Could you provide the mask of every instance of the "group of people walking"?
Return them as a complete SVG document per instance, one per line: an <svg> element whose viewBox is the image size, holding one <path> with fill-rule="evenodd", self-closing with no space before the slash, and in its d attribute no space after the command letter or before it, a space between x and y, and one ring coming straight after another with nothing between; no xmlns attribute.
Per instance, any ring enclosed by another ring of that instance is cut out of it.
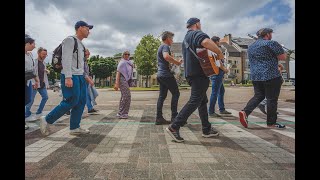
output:
<svg viewBox="0 0 320 180"><path fill-rule="evenodd" d="M220 135L218 130L212 126L209 121L209 117L218 117L232 114L225 109L224 99L225 91L223 83L224 75L229 71L226 67L226 62L219 43L221 39L216 36L210 37L205 33L201 31L201 26L200 19L196 18L190 18L186 24L187 31L182 44L182 49L183 59L176 59L172 54L170 48L173 42L174 33L169 31L162 32L162 43L158 49L157 56L158 67L157 78L160 88L155 120L155 125L169 125L166 129L167 133L177 142L183 142L184 140L180 134L180 128L186 124L189 117L197 108L202 126L202 136L206 138ZM75 25L76 35L65 38L62 44L62 56L61 87L63 100L45 116L42 116L43 109L48 98L48 94L46 90L48 87L48 72L43 61L47 55L47 50L43 48L39 48L38 53L38 58L34 61L30 52L35 48L35 40L28 36L25 39L25 69L34 69L36 76L32 79L25 82L25 100L26 110L25 115L27 119L31 114L30 109L37 91L43 98L35 115L40 119L40 129L42 134L49 135L49 126L66 113L70 111L70 134L76 135L89 133L89 130L81 128L80 124L86 102L88 107L88 112L92 111L94 105L96 104L94 100L98 93L94 89L89 88L94 87L94 83L89 74L89 69L87 60L90 55L89 50L83 45L82 40L88 37L89 33L93 26L83 21L78 21ZM280 44L272 39L272 29L264 28L257 32L258 39L248 49L248 54L252 80L254 88L254 95L243 110L239 112L239 118L242 125L247 128L248 126L248 117L253 110L257 107L266 106L267 122L268 127L275 128L285 128L285 126L276 122L277 118L277 104L281 86L283 80L278 69L278 60L286 60L286 55ZM128 117L131 101L131 95L130 88L132 85L133 67L133 63L130 59L130 51L124 51L117 68L116 80L114 90L121 90L121 97L117 117L121 119L127 119ZM209 77L206 76L197 58L192 52L197 52L197 48L205 48L215 53L219 66L219 73ZM184 62L184 75L191 88L189 100L178 113L178 103L180 95L178 85L171 67L173 65L180 66ZM163 104L167 96L168 90L172 94L171 105L171 120L166 120L163 116ZM206 93L211 79L212 92L209 100ZM74 42L74 38L76 38L79 50L75 53L73 52ZM218 100L219 113L217 113L215 106ZM266 103L258 105L265 99ZM77 61L77 56L82 59ZM209 108L207 105L209 101Z"/></svg>

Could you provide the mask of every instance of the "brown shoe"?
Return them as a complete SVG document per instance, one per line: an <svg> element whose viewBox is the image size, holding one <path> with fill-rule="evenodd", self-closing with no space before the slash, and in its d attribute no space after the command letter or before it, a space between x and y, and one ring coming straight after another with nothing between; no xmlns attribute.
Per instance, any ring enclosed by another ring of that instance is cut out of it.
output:
<svg viewBox="0 0 320 180"><path fill-rule="evenodd" d="M166 120L162 117L163 118L157 118L155 124L156 125L161 125L170 124L171 122Z"/></svg>

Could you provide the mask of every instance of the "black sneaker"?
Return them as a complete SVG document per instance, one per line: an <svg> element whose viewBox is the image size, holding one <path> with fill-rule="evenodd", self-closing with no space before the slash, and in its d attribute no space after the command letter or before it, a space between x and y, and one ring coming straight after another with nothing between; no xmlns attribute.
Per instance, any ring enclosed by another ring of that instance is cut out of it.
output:
<svg viewBox="0 0 320 180"><path fill-rule="evenodd" d="M162 117L163 118L157 118L155 124L156 125L161 125L170 124L171 122L166 120Z"/></svg>
<svg viewBox="0 0 320 180"><path fill-rule="evenodd" d="M225 110L224 110L219 113L221 114L232 114L232 113Z"/></svg>
<svg viewBox="0 0 320 180"><path fill-rule="evenodd" d="M92 109L87 112L89 113L97 113L98 111L99 110Z"/></svg>
<svg viewBox="0 0 320 180"><path fill-rule="evenodd" d="M209 114L210 117L222 117L216 113L211 113L213 114Z"/></svg>
<svg viewBox="0 0 320 180"><path fill-rule="evenodd" d="M209 132L203 132L202 136L206 138L213 137L214 136L218 136L219 134L219 132L213 127L212 126Z"/></svg>
<svg viewBox="0 0 320 180"><path fill-rule="evenodd" d="M256 107L258 107L262 113L267 114L265 110L265 106L260 104Z"/></svg>
<svg viewBox="0 0 320 180"><path fill-rule="evenodd" d="M174 140L175 141L181 143L179 142L184 142L184 139L181 137L180 136L179 130L173 130L175 129L171 128L171 125L169 125L166 129L166 130L168 133Z"/></svg>
<svg viewBox="0 0 320 180"><path fill-rule="evenodd" d="M271 125L267 125L268 128L273 128L280 129L284 129L287 127L285 125L277 123Z"/></svg>

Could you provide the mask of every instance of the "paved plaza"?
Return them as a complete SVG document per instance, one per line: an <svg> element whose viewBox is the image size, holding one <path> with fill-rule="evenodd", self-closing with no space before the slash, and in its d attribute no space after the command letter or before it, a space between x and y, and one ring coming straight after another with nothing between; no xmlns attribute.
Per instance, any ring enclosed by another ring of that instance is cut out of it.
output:
<svg viewBox="0 0 320 180"><path fill-rule="evenodd" d="M244 128L239 122L238 113L246 104L253 94L253 87L226 87L225 100L226 109L231 112L231 116L208 119L220 133L218 137L202 138L201 124L197 110L188 118L188 124L180 129L181 136L185 139L185 143L175 143L165 130L168 125L154 125L157 99L159 91L138 91L132 92L132 101L128 119L120 119L116 117L121 92L116 92L109 89L99 89L96 109L101 110L96 114L90 115L81 121L81 126L90 130L90 134L78 136L69 135L69 115L62 116L55 124L50 126L51 134L46 137L41 134L39 128L39 121L27 122L30 127L25 133L25 179L73 179L116 179L163 179L167 180L176 179L273 179L295 179L295 92L292 87L284 86L281 90L278 105L278 120L287 126L285 130L269 129L266 125L266 116L257 109L249 116L249 128ZM48 90L49 99L46 105L44 113L47 113L61 101L59 93ZM181 90L178 108L178 112L189 99L190 90ZM171 95L169 92L163 108L164 117L168 120L170 119L170 107ZM41 99L38 93L31 112L35 112ZM211 92L211 86L207 92L209 99Z"/></svg>

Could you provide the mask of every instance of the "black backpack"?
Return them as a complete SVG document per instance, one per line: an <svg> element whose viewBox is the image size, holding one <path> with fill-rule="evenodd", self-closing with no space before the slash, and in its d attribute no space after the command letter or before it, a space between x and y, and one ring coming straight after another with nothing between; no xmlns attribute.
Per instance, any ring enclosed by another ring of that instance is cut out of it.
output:
<svg viewBox="0 0 320 180"><path fill-rule="evenodd" d="M63 68L62 65L61 60L62 62L62 43L53 51L52 60L52 65L53 69L55 72L59 72L60 73ZM78 67L78 46L77 39L75 37L71 36L75 41L73 52L73 53L77 52L77 69Z"/></svg>

